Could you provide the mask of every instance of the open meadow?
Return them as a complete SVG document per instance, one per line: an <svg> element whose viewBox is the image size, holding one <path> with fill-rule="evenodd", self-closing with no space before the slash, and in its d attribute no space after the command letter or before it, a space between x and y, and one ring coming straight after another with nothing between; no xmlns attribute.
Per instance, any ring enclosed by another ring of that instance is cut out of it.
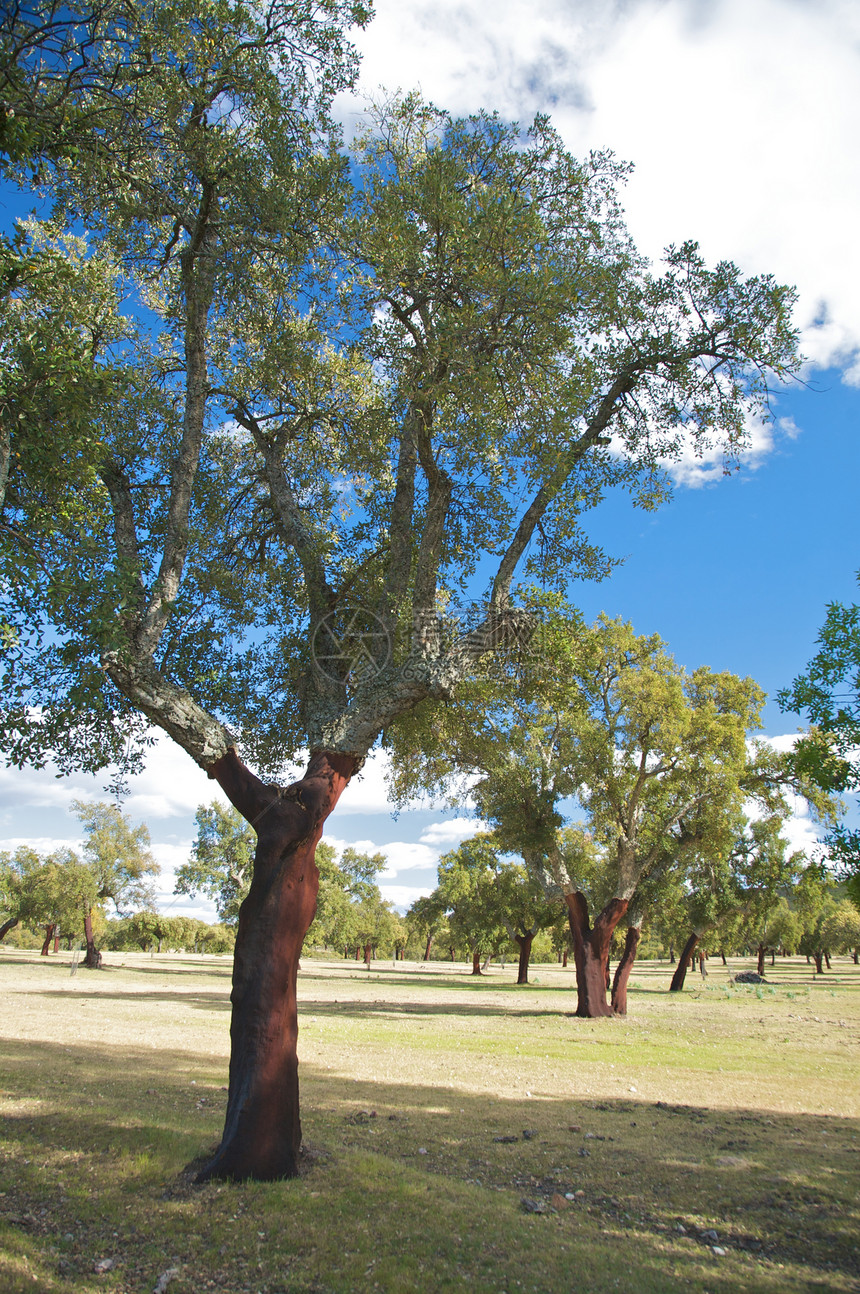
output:
<svg viewBox="0 0 860 1294"><path fill-rule="evenodd" d="M163 1294L393 1291L629 1291L645 1294L860 1290L860 970L845 957L817 979L803 958L777 959L764 986L736 986L713 960L707 982L691 974L683 994L668 994L669 964L650 962L635 967L626 1020L576 1020L572 970L535 965L530 986L516 988L514 965L473 980L462 965L304 960L300 977L300 1044L305 1170L297 1181L194 1187L187 1167L214 1147L220 1134L228 1082L230 958L108 953L103 971L71 970L71 958L0 950L0 1289L6 1294L37 1290L59 1294Z"/></svg>

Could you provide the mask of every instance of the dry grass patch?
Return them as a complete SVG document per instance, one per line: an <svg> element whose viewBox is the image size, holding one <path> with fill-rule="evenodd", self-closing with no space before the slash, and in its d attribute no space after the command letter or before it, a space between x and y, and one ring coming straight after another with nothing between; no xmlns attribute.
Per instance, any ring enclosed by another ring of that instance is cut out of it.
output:
<svg viewBox="0 0 860 1294"><path fill-rule="evenodd" d="M305 960L300 983L303 1120L309 1155L300 1180L267 1185L193 1187L184 1168L218 1141L226 1094L230 968L226 958L114 956L105 971L70 974L69 961L4 951L0 956L4 1012L0 1050L0 1288L73 1294L150 1292L169 1271L168 1294L378 1290L576 1291L846 1291L859 1289L857 1187L860 1128L856 1078L860 1022L860 970L843 960L821 984L799 958L775 966L761 992L734 987L719 968L680 995L668 995L668 966L637 967L627 1020L591 1022L572 1019L571 974L554 967L535 967L532 986L516 988L511 967L474 981L460 967L375 964L369 973L351 963Z"/></svg>

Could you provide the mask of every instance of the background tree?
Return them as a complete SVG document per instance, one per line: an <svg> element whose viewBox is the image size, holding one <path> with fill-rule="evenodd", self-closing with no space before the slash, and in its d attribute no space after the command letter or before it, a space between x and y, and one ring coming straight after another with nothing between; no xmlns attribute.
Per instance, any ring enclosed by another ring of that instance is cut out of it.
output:
<svg viewBox="0 0 860 1294"><path fill-rule="evenodd" d="M464 841L457 849L449 851L441 857L438 869L438 885L434 895L447 914L451 936L455 943L468 948L471 959L473 975L481 975L481 954L496 951L507 939L496 885L498 861L497 846L493 837L484 832Z"/></svg>
<svg viewBox="0 0 860 1294"><path fill-rule="evenodd" d="M149 830L144 824L134 827L116 805L73 800L71 807L82 823L84 831L84 858L93 875L97 901L103 903L110 900L119 913L131 908L153 904L154 897L149 877L158 874L160 869L151 852ZM95 945L91 909L84 913L84 932L86 943L86 955L82 964L91 967L100 965L101 958Z"/></svg>
<svg viewBox="0 0 860 1294"><path fill-rule="evenodd" d="M444 920L444 906L437 890L430 895L419 896L410 906L406 915L407 925L415 932L423 947L422 960L426 962L430 960L430 955L434 937L441 928Z"/></svg>
<svg viewBox="0 0 860 1294"><path fill-rule="evenodd" d="M692 243L669 251L663 271L651 273L624 232L615 190L626 170L605 154L577 163L542 119L527 136L487 115L459 122L412 99L387 107L354 156L352 193L326 116L330 98L355 72L344 30L368 16L359 4L199 3L192 22L172 4L125 5L128 39L111 45L114 61L74 87L75 112L102 114L105 149L55 161L48 177L60 211L81 219L117 265L127 293L146 305L131 336L112 352L121 393L101 414L98 483L87 494L88 524L42 528L27 498L13 520L39 554L32 576L6 588L9 624L37 602L46 628L37 651L4 661L3 747L17 763L46 756L92 768L139 755L140 716L164 729L215 778L258 835L252 886L238 926L231 1077L224 1141L207 1174L268 1177L295 1174L300 1132L297 1098L295 972L316 899L315 845L343 787L380 734L421 699L447 699L489 646L511 640L527 622L514 603L514 577L538 528L546 540L546 579L605 568L579 528L580 513L614 482L655 503L665 460L715 439L731 457L744 440L747 412L766 406L768 382L797 365L790 291L722 264L709 271ZM358 601L391 649L379 673L351 666L356 652L342 649ZM490 594L469 626L448 634L439 613L493 554ZM276 779L299 750L311 752L306 776L286 793L249 772L245 759ZM24 94L39 95L37 72L23 60Z"/></svg>
<svg viewBox="0 0 860 1294"><path fill-rule="evenodd" d="M820 649L810 662L805 673L778 694L781 707L807 716L812 727L796 744L793 756L799 769L829 792L860 791L860 626L860 605L832 603L828 607L826 620L817 640ZM825 842L829 855L847 881L850 897L860 909L860 830L842 822L829 831Z"/></svg>
<svg viewBox="0 0 860 1294"><path fill-rule="evenodd" d="M236 810L214 800L209 806L198 806L195 817L197 834L189 861L176 870L175 894L186 894L193 898L200 892L214 902L220 921L233 925L238 921L239 909L250 887L256 838L252 828Z"/></svg>

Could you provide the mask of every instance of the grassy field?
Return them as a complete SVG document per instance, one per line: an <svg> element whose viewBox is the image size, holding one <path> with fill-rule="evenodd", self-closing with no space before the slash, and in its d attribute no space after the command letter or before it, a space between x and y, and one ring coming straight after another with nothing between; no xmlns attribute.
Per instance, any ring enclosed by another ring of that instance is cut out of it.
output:
<svg viewBox="0 0 860 1294"><path fill-rule="evenodd" d="M472 1294L530 1291L628 1291L645 1294L860 1290L860 1083L860 968L838 958L831 973L815 979L803 958L778 960L763 987L733 987L721 966L671 996L667 963L636 967L626 1020L577 1021L571 971L538 965L529 987L516 988L512 965L474 981L461 966L375 963L369 972L354 963L305 959L300 979L302 1090L306 1169L288 1183L193 1187L187 1167L217 1143L227 1097L230 959L108 954L104 971L71 973L70 958L2 950L0 956L0 1291L161 1294L467 1290Z"/></svg>

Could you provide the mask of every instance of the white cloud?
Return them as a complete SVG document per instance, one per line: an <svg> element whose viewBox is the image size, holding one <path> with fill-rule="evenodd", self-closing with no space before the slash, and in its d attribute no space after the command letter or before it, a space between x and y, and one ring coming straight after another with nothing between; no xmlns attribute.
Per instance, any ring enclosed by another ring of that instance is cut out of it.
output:
<svg viewBox="0 0 860 1294"><path fill-rule="evenodd" d="M167 819L194 813L198 805L216 798L225 799L217 783L211 780L180 747L164 734L159 733L154 744L148 751L144 771L129 779L129 795L123 802L123 811L135 820ZM60 778L51 764L44 769L0 767L0 806L3 810L2 821L8 821L12 813L23 805L70 811L71 801L77 797L88 802L107 799L104 788L109 775L106 771L95 775L78 772Z"/></svg>
<svg viewBox="0 0 860 1294"><path fill-rule="evenodd" d="M547 111L574 153L605 146L637 166L624 198L630 227L640 247L655 259L667 244L697 237L708 260L734 259L746 273L773 273L779 281L797 284L804 350L813 364L841 366L847 380L860 384L860 254L855 230L860 202L860 172L855 159L860 86L860 7L848 0L583 0L500 0L491 7L469 0L377 0L375 19L357 41L363 56L362 83L366 90L420 87L425 96L459 113L494 107L505 117L528 121L536 111ZM358 100L343 96L339 102L348 127L362 110Z"/></svg>
<svg viewBox="0 0 860 1294"><path fill-rule="evenodd" d="M417 898L431 893L433 887L429 885L421 887L383 884L380 887L383 899L394 904L397 909L404 913Z"/></svg>
<svg viewBox="0 0 860 1294"><path fill-rule="evenodd" d="M455 847L463 840L476 834L490 829L487 824L480 820L473 818L458 817L448 820L440 821L432 824L423 830L420 836L420 841L431 845L438 844Z"/></svg>

